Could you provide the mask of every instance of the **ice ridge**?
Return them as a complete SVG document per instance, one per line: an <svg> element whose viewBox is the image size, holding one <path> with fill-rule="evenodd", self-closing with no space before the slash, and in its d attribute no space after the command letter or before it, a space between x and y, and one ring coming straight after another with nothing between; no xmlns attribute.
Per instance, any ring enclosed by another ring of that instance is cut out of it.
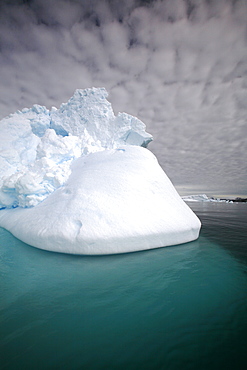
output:
<svg viewBox="0 0 247 370"><path fill-rule="evenodd" d="M64 184L68 179L71 173L71 164L79 157L107 149L114 149L124 145L136 145L146 147L153 137L145 131L145 124L137 118L125 113L120 113L115 117L111 104L107 99L108 94L105 88L89 88L84 90L78 89L67 103L63 103L58 110L55 106L50 110L43 106L38 105L18 111L0 121L1 134L0 139L0 208L30 207L35 206L45 199L53 192Z"/></svg>

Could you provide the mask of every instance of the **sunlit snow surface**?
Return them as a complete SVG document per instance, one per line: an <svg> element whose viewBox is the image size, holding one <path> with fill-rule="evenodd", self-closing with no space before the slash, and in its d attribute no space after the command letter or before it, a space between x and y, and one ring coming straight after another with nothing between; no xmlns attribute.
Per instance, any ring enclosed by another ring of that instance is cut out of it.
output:
<svg viewBox="0 0 247 370"><path fill-rule="evenodd" d="M188 242L197 238L200 230L200 221L179 196L152 153L144 148L152 140L152 136L145 132L145 125L139 119L122 112L116 118L110 104L106 99L107 93L104 88L77 90L72 98L58 109L54 108L50 111L37 105L30 109L25 109L1 120L1 194L0 225L10 231L21 240L35 247L59 252L81 254L98 254L121 253L172 245Z"/></svg>

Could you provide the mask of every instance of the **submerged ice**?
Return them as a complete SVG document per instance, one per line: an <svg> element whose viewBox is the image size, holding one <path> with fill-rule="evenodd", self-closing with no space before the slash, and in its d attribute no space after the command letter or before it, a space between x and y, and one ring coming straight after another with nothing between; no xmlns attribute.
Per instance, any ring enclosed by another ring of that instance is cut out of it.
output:
<svg viewBox="0 0 247 370"><path fill-rule="evenodd" d="M200 229L200 221L180 197L151 152L145 148L152 139L151 135L146 132L144 123L129 114L121 113L115 116L104 88L94 88L83 90L77 90L68 102L50 110L38 105L17 112L0 121L1 133L0 142L1 148L0 165L0 225L10 231L18 238L35 247L59 252L81 254L104 254L128 252L184 243L196 239Z"/></svg>

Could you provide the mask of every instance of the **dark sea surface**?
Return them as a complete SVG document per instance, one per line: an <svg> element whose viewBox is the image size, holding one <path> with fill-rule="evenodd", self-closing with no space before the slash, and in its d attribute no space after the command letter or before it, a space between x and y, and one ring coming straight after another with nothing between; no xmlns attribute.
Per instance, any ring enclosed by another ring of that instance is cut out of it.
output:
<svg viewBox="0 0 247 370"><path fill-rule="evenodd" d="M135 253L110 256L89 257L58 254L35 249L19 241L6 231L0 228L0 340L1 348L0 369L177 369L247 369L247 204L203 203L189 203L203 223L200 236L197 241L182 245Z"/></svg>

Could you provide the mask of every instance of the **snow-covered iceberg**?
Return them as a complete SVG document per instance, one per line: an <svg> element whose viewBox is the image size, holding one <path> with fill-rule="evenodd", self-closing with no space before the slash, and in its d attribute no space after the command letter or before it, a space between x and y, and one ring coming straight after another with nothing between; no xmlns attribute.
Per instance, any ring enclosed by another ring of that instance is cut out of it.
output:
<svg viewBox="0 0 247 370"><path fill-rule="evenodd" d="M197 238L200 230L200 221L180 197L152 153L145 148L152 139L151 135L146 133L144 123L125 113L114 114L110 103L106 100L107 92L102 87L83 90L77 90L72 98L58 109L52 108L50 112L44 107L36 105L7 117L0 122L1 136L0 141L1 149L0 164L0 226L5 228L22 241L39 248L59 252L81 254L104 254L130 252L189 242Z"/></svg>

